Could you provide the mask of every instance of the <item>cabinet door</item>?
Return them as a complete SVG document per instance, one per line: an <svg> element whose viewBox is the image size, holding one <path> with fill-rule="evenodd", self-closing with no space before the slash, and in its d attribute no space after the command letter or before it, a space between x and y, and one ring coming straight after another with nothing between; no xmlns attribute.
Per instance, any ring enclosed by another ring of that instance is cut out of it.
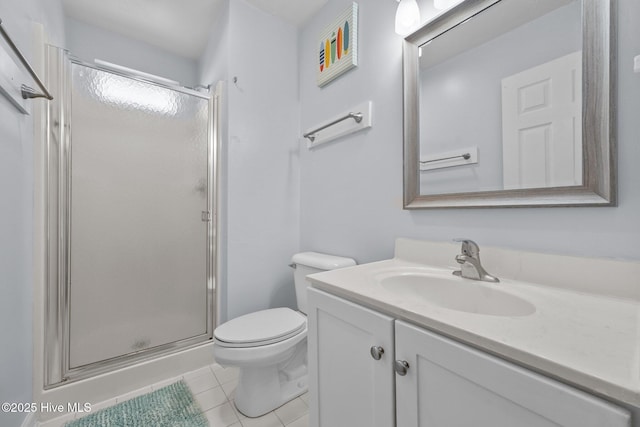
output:
<svg viewBox="0 0 640 427"><path fill-rule="evenodd" d="M308 293L308 326L310 421L310 427L353 427L357 426L378 427L389 427L394 425L394 376L392 363L394 359L393 326L393 319L389 317L318 290L311 288ZM378 361L372 358L371 347L382 347L384 351Z"/></svg>
<svg viewBox="0 0 640 427"><path fill-rule="evenodd" d="M397 414L397 427L545 427L549 426L582 427L621 427L630 425L630 415L627 411L588 394L482 352L400 321L396 321L396 359L408 361L409 366L406 376L396 376Z"/></svg>

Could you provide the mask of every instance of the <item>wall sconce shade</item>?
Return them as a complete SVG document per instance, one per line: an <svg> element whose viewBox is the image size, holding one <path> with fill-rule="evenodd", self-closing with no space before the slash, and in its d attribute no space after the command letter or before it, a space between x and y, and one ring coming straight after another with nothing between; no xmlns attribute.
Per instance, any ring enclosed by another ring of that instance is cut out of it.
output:
<svg viewBox="0 0 640 427"><path fill-rule="evenodd" d="M398 0L398 5L395 18L395 32L401 36L405 36L409 34L419 26L420 22L420 11L416 0Z"/></svg>

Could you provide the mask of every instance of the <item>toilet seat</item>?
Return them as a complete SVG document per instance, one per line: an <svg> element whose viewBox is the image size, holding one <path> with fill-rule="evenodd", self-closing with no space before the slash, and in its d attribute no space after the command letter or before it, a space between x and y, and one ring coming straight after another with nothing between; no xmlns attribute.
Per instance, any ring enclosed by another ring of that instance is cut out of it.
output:
<svg viewBox="0 0 640 427"><path fill-rule="evenodd" d="M264 346L286 340L306 330L306 317L300 313L288 308L274 308L251 313L231 320L217 327L214 332L216 343L221 346L229 348L240 348Z"/></svg>

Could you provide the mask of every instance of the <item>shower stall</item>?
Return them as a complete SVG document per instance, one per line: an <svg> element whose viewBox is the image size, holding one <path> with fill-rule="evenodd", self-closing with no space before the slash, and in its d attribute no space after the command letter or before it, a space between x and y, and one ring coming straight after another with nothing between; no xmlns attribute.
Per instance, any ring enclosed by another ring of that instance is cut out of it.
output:
<svg viewBox="0 0 640 427"><path fill-rule="evenodd" d="M55 98L46 111L46 277L44 303L44 389L50 388L210 342L215 322L216 300L216 118L217 97L160 80L82 62L61 49L48 46L45 57L48 82Z"/></svg>

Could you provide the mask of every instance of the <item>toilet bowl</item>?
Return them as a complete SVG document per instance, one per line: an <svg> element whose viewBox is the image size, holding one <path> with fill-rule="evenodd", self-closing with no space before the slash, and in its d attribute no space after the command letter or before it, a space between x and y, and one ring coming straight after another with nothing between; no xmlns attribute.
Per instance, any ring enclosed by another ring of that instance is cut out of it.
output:
<svg viewBox="0 0 640 427"><path fill-rule="evenodd" d="M239 411L250 418L260 416L282 405L307 391L306 347L307 329L305 316L288 308L276 308L253 313L231 320L215 330L214 355L216 362L224 366L234 366L240 369L238 383L235 393L235 404Z"/></svg>
<svg viewBox="0 0 640 427"><path fill-rule="evenodd" d="M307 391L307 331L306 306L306 289L309 283L306 279L306 275L322 271L356 265L353 259L311 252L306 252L294 255L291 266L295 268L295 286L299 312L285 307L264 310L244 315L222 324L215 329L213 352L216 362L223 366L233 366L239 368L238 384L235 393L235 405L240 412L249 417L256 417L266 414Z"/></svg>

